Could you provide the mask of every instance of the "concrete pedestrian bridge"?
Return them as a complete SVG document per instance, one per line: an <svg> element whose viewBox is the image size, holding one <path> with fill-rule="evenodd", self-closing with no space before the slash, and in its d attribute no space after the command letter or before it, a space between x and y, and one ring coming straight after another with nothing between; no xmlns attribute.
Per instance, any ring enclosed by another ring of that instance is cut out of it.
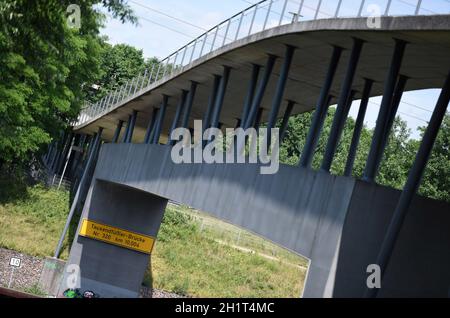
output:
<svg viewBox="0 0 450 318"><path fill-rule="evenodd" d="M252 231L311 260L303 297L448 297L450 284L450 204L416 195L423 171L450 99L450 15L383 16L378 28L369 28L367 17L318 19L298 22L298 15L289 23L283 23L283 6L279 25L271 27L265 25L260 32L251 33L252 24L247 25L248 36L238 36L246 24L242 20L273 1L262 1L207 32L169 57L158 71L147 71L95 104L83 109L72 133L58 145L53 144L44 160L57 173L66 173L79 185L67 224L77 209L82 206L82 218L117 228L156 238L168 199L180 202ZM277 174L261 176L258 164L175 164L171 158L171 144L167 139L173 129L180 127L192 129L194 119L202 119L205 128L257 127L262 123L273 129L280 118L281 139L287 128L289 116L312 111L314 115L298 166L281 165ZM81 220L70 253L69 263L81 267L81 287L109 297L136 297L151 254L119 246L81 234L83 224ZM437 88L442 90L403 192L374 183L403 91ZM353 164L368 102L371 96L383 96L363 179L352 178ZM329 171L352 100L361 100L344 176L333 176ZM333 103L337 106L321 169L314 172L311 162L328 108ZM367 289L368 264L379 264L382 276L381 289ZM74 144L87 155L76 152L71 158ZM236 21L236 36L229 30ZM61 241L54 256L59 255Z"/></svg>

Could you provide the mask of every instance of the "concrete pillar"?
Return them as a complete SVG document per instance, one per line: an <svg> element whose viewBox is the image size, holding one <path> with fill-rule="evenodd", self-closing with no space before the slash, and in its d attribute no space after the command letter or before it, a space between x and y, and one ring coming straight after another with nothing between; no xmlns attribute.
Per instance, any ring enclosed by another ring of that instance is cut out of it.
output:
<svg viewBox="0 0 450 318"><path fill-rule="evenodd" d="M189 92L187 96L186 103L184 107L184 112L181 126L184 128L188 128L189 124L189 120L191 113L192 108L194 99L195 97L197 86L198 83L191 81L191 86Z"/></svg>
<svg viewBox="0 0 450 318"><path fill-rule="evenodd" d="M326 117L329 104L328 105L329 93L343 49L340 47L334 46L332 55L325 80L321 90L312 121L307 137L305 145L302 152L299 164L302 167L310 167L316 146L320 136L321 129Z"/></svg>
<svg viewBox="0 0 450 318"><path fill-rule="evenodd" d="M392 104L393 95L398 75L400 71L402 61L406 46L406 42L402 40L395 40L395 47L391 62L389 71L386 78L383 96L379 112L369 153L363 177L364 181L373 182L376 175L377 167L377 159L380 155L383 139L385 132L386 122L389 115L389 110Z"/></svg>
<svg viewBox="0 0 450 318"><path fill-rule="evenodd" d="M381 149L377 154L375 162L375 178L378 172L383 156L388 140L389 136L391 132L401 99L408 79L409 78L403 75L400 75L396 86L392 101L392 104L390 108L384 130L384 134L381 141L380 148Z"/></svg>
<svg viewBox="0 0 450 318"><path fill-rule="evenodd" d="M284 92L291 64L295 49L293 46L287 45L286 50L285 57L281 68L280 73L275 92L273 98L271 108L267 125L267 134L266 138L268 147L270 146L271 138L271 128L275 127L275 124L278 116L279 110Z"/></svg>
<svg viewBox="0 0 450 318"><path fill-rule="evenodd" d="M177 107L169 134L169 144L172 145L174 144L174 141L170 140L171 133L177 128L180 120L181 114L183 110L184 106L186 102L186 99L188 92L189 91L183 90L179 101Z"/></svg>
<svg viewBox="0 0 450 318"><path fill-rule="evenodd" d="M249 85L242 112L241 119L241 126L245 124L249 112L254 98L259 73L260 69L260 65L254 64L252 64L252 71Z"/></svg>
<svg viewBox="0 0 450 318"><path fill-rule="evenodd" d="M343 81L336 111L327 144L322 163L321 170L329 172L332 162L342 131L346 117L346 111L348 115L347 107L353 81L363 45L363 40L353 38L354 43L345 77Z"/></svg>
<svg viewBox="0 0 450 318"><path fill-rule="evenodd" d="M228 83L231 70L231 68L227 66L223 66L223 73L219 86L212 115L211 118L211 127L217 128L219 124L220 116L223 104L226 91Z"/></svg>
<svg viewBox="0 0 450 318"><path fill-rule="evenodd" d="M120 135L120 131L121 132L124 121L123 120L119 120L119 121L116 128L112 141L112 143L117 143Z"/></svg>
<svg viewBox="0 0 450 318"><path fill-rule="evenodd" d="M149 144L152 140L152 138L154 134L154 129L155 125L158 115L159 109L157 108L153 108L152 115L152 116L147 127L146 136L145 134L144 142L145 144Z"/></svg>
<svg viewBox="0 0 450 318"><path fill-rule="evenodd" d="M351 176L352 171L356 155L362 129L364 124L364 120L371 91L374 80L366 79L359 108L358 115L355 124L354 130L347 160L344 175L347 176Z"/></svg>
<svg viewBox="0 0 450 318"><path fill-rule="evenodd" d="M124 298L138 298L141 285L151 257L151 251L140 251L113 244L109 241L101 241L80 235L80 231L84 219L121 230L156 239L168 200L161 197L128 187L96 179L94 176L73 243L58 295L61 295L67 288L68 266L75 265L80 268L79 287L82 292L89 290L103 298L119 297Z"/></svg>
<svg viewBox="0 0 450 318"><path fill-rule="evenodd" d="M127 125L123 138L122 142L125 143L127 143L129 131L130 131L130 128L132 120L132 115L129 115L128 118Z"/></svg>
<svg viewBox="0 0 450 318"><path fill-rule="evenodd" d="M295 103L294 101L289 100L287 104L287 105L283 118L280 128L280 133L279 131L280 137L280 146L285 137L288 126L289 120L290 117Z"/></svg>
<svg viewBox="0 0 450 318"><path fill-rule="evenodd" d="M418 189L431 152L450 101L450 71L446 80L424 136L412 167L409 173L407 181L398 202L382 244L380 251L378 255L376 264L380 266L382 279L392 254L400 231L414 196ZM379 289L366 289L366 297L376 297L378 293ZM383 279L380 284L383 286Z"/></svg>
<svg viewBox="0 0 450 318"><path fill-rule="evenodd" d="M88 178L89 173L92 166L96 164L94 162L97 154L99 150L101 143L101 136L103 131L103 127L100 127L92 146L87 163L74 198L67 218L65 226L61 235L57 246L55 250L54 257L58 259L62 246L63 242L67 232L72 218L75 212L80 199L80 195L83 191L87 184Z"/></svg>
<svg viewBox="0 0 450 318"><path fill-rule="evenodd" d="M273 68L276 58L277 57L273 55L269 55L266 64L263 75L260 81L256 92L254 97L247 117L243 126L244 130L252 126L256 119L257 113L261 103L264 96L265 91L271 76Z"/></svg>
<svg viewBox="0 0 450 318"><path fill-rule="evenodd" d="M164 120L165 119L166 109L167 109L169 96L165 95L163 95L163 100L161 104L161 106L158 112L158 119L156 123L154 136L153 139L153 144L158 144L159 142L160 137Z"/></svg>
<svg viewBox="0 0 450 318"><path fill-rule="evenodd" d="M130 127L131 128L129 128L126 142L129 143L133 142L132 141L135 125L137 118L137 113L139 113L135 110L134 109L131 116Z"/></svg>

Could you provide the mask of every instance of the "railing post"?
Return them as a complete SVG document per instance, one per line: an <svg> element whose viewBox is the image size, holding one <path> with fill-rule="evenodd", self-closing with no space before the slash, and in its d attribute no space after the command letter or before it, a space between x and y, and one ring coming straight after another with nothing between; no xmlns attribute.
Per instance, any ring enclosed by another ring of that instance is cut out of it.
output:
<svg viewBox="0 0 450 318"><path fill-rule="evenodd" d="M365 4L365 0L362 0L361 3L361 5L358 12L358 17L361 17L362 16L362 12Z"/></svg>
<svg viewBox="0 0 450 318"><path fill-rule="evenodd" d="M392 1L393 0L388 0L386 7L386 9L384 15L385 16L387 16L389 13L390 8Z"/></svg>
<svg viewBox="0 0 450 318"><path fill-rule="evenodd" d="M416 5L415 15L418 15L420 11L422 2L422 0L418 0L417 7Z"/></svg>
<svg viewBox="0 0 450 318"><path fill-rule="evenodd" d="M242 12L241 17L240 17L238 26L235 37L235 42L238 38L238 37L241 27L242 21L244 16L244 12Z"/></svg>
<svg viewBox="0 0 450 318"><path fill-rule="evenodd" d="M249 29L248 35L250 35L251 34L254 22L258 8L258 5L256 5L255 8L252 18L251 23Z"/></svg>
<svg viewBox="0 0 450 318"><path fill-rule="evenodd" d="M151 82L153 75L155 67L155 63L153 63L152 66L149 76L148 83L147 81L147 86L151 85Z"/></svg>
<svg viewBox="0 0 450 318"><path fill-rule="evenodd" d="M314 20L316 20L319 14L322 2L322 0L319 0L318 4L314 18Z"/></svg>
<svg viewBox="0 0 450 318"><path fill-rule="evenodd" d="M335 15L334 17L337 18L339 14L340 9L342 4L342 0L339 0L336 10Z"/></svg>
<svg viewBox="0 0 450 318"><path fill-rule="evenodd" d="M187 45L186 47L185 45L184 50L181 62L181 66L183 67L184 66L183 63L184 65L184 60L186 55L187 49Z"/></svg>
<svg viewBox="0 0 450 318"><path fill-rule="evenodd" d="M224 46L226 42L228 34L231 21L230 19L227 24L226 30L222 44L222 46Z"/></svg>
<svg viewBox="0 0 450 318"><path fill-rule="evenodd" d="M206 44L207 39L208 35L208 33L205 33L203 42L201 48L199 55L199 57L201 57L203 53L204 47Z"/></svg>
<svg viewBox="0 0 450 318"><path fill-rule="evenodd" d="M214 47L218 32L219 28L220 27L216 27L216 32L214 34L213 41L211 45L210 52L214 50Z"/></svg>
<svg viewBox="0 0 450 318"><path fill-rule="evenodd" d="M266 27L270 13L271 13L271 9L273 2L273 0L270 0L268 10L267 8L267 13L263 26L262 30L264 31L266 28Z"/></svg>
<svg viewBox="0 0 450 318"><path fill-rule="evenodd" d="M197 43L197 40L195 40L192 51L191 56L189 62L189 64L192 62L193 58Z"/></svg>
<svg viewBox="0 0 450 318"><path fill-rule="evenodd" d="M287 4L288 0L285 0L280 16L279 25L281 25L283 20Z"/></svg>
<svg viewBox="0 0 450 318"><path fill-rule="evenodd" d="M301 12L303 8L304 2L306 0L301 0L297 14L297 22L299 21L301 14Z"/></svg>
<svg viewBox="0 0 450 318"><path fill-rule="evenodd" d="M141 84L140 89L141 92L144 86L145 79L148 71L147 68L146 68L143 75Z"/></svg>

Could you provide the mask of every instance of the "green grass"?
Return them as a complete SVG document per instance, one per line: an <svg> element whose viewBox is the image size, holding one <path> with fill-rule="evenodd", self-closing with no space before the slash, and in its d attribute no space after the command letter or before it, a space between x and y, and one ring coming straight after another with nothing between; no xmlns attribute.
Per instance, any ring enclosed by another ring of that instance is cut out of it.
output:
<svg viewBox="0 0 450 318"><path fill-rule="evenodd" d="M291 265L292 263L305 265L306 260L277 247L277 260L268 259L257 254L246 253L230 246L218 243L217 240L225 240L220 230L214 230L220 227L230 230L235 226L210 218L211 225L205 230L200 231L198 222L193 216L182 212L198 213L187 208L168 205L152 256L151 267L147 272L144 284L165 290L196 297L299 297L305 275L305 268ZM0 247L6 248L41 257L52 255L65 221L69 206L69 196L68 192L49 189L39 186L21 188L21 194L0 197ZM243 237L249 236L256 242L270 243L259 238L248 232L242 232ZM61 258L67 259L69 242L66 238ZM264 254L268 251L257 245L250 247L257 252ZM72 236L76 223L72 223Z"/></svg>
<svg viewBox="0 0 450 318"><path fill-rule="evenodd" d="M69 201L69 195L67 192L47 189L42 186L39 185L27 188L23 194L23 198L17 199L12 202L0 203L0 246L6 248L41 257L52 256L65 223L68 211ZM68 255L68 238L66 236L61 257L66 259Z"/></svg>

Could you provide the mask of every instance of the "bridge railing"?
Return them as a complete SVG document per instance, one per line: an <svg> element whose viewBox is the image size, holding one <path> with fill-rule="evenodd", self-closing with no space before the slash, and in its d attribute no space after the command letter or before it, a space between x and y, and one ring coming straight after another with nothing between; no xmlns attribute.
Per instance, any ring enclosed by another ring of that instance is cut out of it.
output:
<svg viewBox="0 0 450 318"><path fill-rule="evenodd" d="M311 20L355 17L400 16L434 14L450 14L450 0L332 0L261 0L228 19L223 21L176 51L158 63L154 63L151 69L148 69L114 90L94 104L86 104L82 109L75 126L81 125L108 112L118 105L139 95L155 82L164 81L175 72L208 54L228 44L265 30L282 25Z"/></svg>

